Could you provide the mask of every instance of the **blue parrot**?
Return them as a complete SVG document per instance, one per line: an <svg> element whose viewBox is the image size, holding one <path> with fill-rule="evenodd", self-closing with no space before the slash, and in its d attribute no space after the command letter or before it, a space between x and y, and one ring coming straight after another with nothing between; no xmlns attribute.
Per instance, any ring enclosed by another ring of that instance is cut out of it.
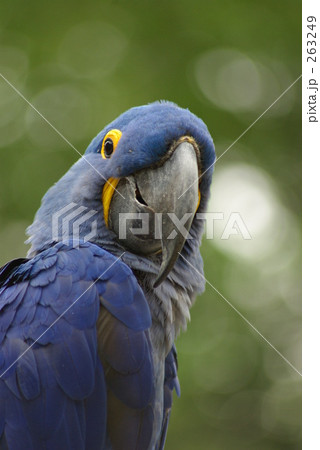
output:
<svg viewBox="0 0 320 450"><path fill-rule="evenodd" d="M215 155L212 139L205 124L188 110L181 108L170 102L162 101L130 109L108 125L92 140L85 153L45 195L33 223L27 230L31 247L27 257L13 260L0 269L0 449L18 450L39 449L139 450L164 448L174 389L180 395L177 373L177 356L174 342L180 330L186 328L190 308L199 292L204 291L203 264L199 249L204 223L195 216L206 211Z"/></svg>

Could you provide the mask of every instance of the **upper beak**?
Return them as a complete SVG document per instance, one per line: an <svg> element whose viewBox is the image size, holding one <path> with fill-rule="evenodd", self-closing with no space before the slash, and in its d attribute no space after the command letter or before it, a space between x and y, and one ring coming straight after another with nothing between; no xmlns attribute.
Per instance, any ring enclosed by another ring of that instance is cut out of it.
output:
<svg viewBox="0 0 320 450"><path fill-rule="evenodd" d="M150 254L162 250L162 263L154 284L154 288L158 286L167 276L173 267L186 241L199 202L198 181L198 169L197 156L193 145L187 141L182 141L175 149L172 155L160 167L153 169L145 169L119 183L117 190L122 193L125 199L115 193L110 206L109 223L115 232L121 225L119 218L119 213L148 213L147 223L149 226L145 233L141 234L141 228L133 230L134 220L126 220L125 227L126 232L124 246L128 247L137 253Z"/></svg>

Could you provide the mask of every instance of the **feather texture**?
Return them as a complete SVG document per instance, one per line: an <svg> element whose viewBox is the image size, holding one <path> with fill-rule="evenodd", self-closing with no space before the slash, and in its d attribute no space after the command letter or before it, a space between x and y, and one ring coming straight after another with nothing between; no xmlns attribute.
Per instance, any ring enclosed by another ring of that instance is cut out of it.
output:
<svg viewBox="0 0 320 450"><path fill-rule="evenodd" d="M137 411L142 408L146 408L145 416L152 414L152 384L153 370L148 332L151 322L150 312L145 298L130 269L116 257L92 244L79 242L77 249L67 243L59 243L47 249L32 259L15 261L5 266L1 272L0 318L2 342L0 356L1 377L0 382L0 447L12 450L49 448L102 449L113 439L106 435L106 413L113 409L106 400L108 391L115 402L124 402ZM98 345L96 327L99 311L104 311L108 316L108 325L103 341L107 342L105 356L109 369L106 385L102 366L98 357ZM138 437L148 445L151 435L149 430L147 435Z"/></svg>

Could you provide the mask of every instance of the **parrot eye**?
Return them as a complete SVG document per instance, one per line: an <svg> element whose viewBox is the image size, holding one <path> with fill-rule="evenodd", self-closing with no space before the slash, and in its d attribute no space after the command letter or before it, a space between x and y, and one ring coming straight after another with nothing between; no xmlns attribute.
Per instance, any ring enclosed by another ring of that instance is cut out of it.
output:
<svg viewBox="0 0 320 450"><path fill-rule="evenodd" d="M101 154L104 159L110 158L117 146L122 134L120 130L115 129L110 131L105 135L105 136L103 140L101 150Z"/></svg>
<svg viewBox="0 0 320 450"><path fill-rule="evenodd" d="M105 157L110 157L113 152L114 147L113 142L111 138L107 138L104 143L104 153Z"/></svg>

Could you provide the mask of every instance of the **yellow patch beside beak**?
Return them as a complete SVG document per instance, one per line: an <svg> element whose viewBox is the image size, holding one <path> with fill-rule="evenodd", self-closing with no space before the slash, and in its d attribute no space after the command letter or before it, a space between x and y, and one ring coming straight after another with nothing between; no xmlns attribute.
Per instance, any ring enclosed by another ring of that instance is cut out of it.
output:
<svg viewBox="0 0 320 450"><path fill-rule="evenodd" d="M102 200L104 213L104 219L107 227L108 227L108 223L109 211L112 198L113 195L117 185L120 180L119 178L109 178L107 182L105 184L103 188L102 196Z"/></svg>
<svg viewBox="0 0 320 450"><path fill-rule="evenodd" d="M198 201L196 209L196 212L198 210L201 200L201 196L200 189L198 189Z"/></svg>

